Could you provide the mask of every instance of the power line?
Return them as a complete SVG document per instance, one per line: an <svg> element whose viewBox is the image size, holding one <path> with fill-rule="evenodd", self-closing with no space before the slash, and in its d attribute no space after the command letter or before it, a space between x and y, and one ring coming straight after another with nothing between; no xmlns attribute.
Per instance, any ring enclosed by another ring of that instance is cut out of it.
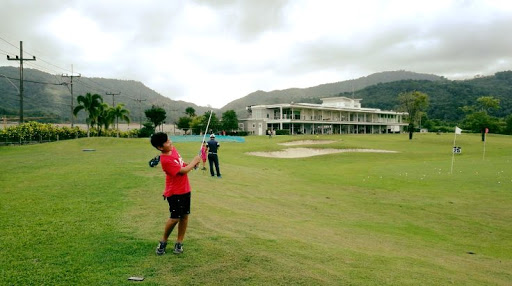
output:
<svg viewBox="0 0 512 286"><path fill-rule="evenodd" d="M0 50L3 54L8 55L6 54L10 53L2 49L0 49Z"/></svg>
<svg viewBox="0 0 512 286"><path fill-rule="evenodd" d="M136 101L139 103L139 118L140 130L142 127L142 114L141 105L142 101L146 101L148 99L141 99L139 98L137 99L129 98Z"/></svg>
<svg viewBox="0 0 512 286"><path fill-rule="evenodd" d="M45 63L61 70L63 70L68 72L71 70L61 67L60 67L49 62L40 57L38 57L38 61L39 60ZM30 55L32 55L28 52L25 52ZM55 72L58 73L60 72Z"/></svg>
<svg viewBox="0 0 512 286"><path fill-rule="evenodd" d="M66 83L52 83L36 81L29 80L23 79L23 82L27 82L40 84L55 85L66 85ZM19 80L19 78L15 78L1 75L3 76L3 77L14 80Z"/></svg>
<svg viewBox="0 0 512 286"><path fill-rule="evenodd" d="M107 91L109 88L106 87L99 83L95 81L90 78L84 78L84 79L89 81L89 82L93 84L98 88L103 91Z"/></svg>
<svg viewBox="0 0 512 286"><path fill-rule="evenodd" d="M35 61L36 57L34 55L32 59L24 59L23 56L23 43L24 42L20 41L20 55L15 57L14 59L11 59L9 55L7 55L7 60L15 60L20 62L20 88L19 92L20 96L20 121L19 125L23 123L23 62L26 61Z"/></svg>
<svg viewBox="0 0 512 286"><path fill-rule="evenodd" d="M55 70L50 69L46 67L33 63L28 63L26 64L33 67L37 70L45 72L51 74L58 74L59 72ZM40 60L39 57L38 60Z"/></svg>
<svg viewBox="0 0 512 286"><path fill-rule="evenodd" d="M58 66L46 60L40 56L39 57L38 55L37 60L45 63L53 67L59 69L57 70L62 70L67 72L71 71L69 69ZM0 40L17 49L17 47L13 44L4 38L0 37ZM25 51L24 52L29 55L34 56L30 50L31 49L25 49ZM60 72L53 70L54 73L59 74ZM42 54L41 50L37 52L40 54ZM52 71L52 69L48 68L45 69ZM6 52L5 50L1 50L0 48L0 51ZM37 67L41 67L43 66L39 66ZM44 71L45 68L43 68Z"/></svg>
<svg viewBox="0 0 512 286"><path fill-rule="evenodd" d="M17 49L18 49L18 47L8 41L1 37L0 38L2 40L13 47Z"/></svg>
<svg viewBox="0 0 512 286"><path fill-rule="evenodd" d="M80 80L75 83L80 84L81 84L85 86L90 89L91 89L91 92L98 93L102 93L105 89L100 88L96 86L96 87L89 84L82 80ZM83 78L81 79L85 79L87 78Z"/></svg>

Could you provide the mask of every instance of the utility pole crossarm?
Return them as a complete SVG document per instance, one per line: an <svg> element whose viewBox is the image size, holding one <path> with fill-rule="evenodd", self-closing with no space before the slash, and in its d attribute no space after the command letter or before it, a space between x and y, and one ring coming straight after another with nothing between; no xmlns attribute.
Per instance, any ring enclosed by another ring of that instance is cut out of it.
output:
<svg viewBox="0 0 512 286"><path fill-rule="evenodd" d="M114 93L110 92L106 92L106 95L112 95L113 103L112 102L112 107L115 107L115 102L114 97L115 95L119 95L122 93L120 92Z"/></svg>

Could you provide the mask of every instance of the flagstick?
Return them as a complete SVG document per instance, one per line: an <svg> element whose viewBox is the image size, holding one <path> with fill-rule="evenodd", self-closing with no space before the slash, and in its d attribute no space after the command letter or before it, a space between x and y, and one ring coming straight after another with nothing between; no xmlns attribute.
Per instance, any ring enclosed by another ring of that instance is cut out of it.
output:
<svg viewBox="0 0 512 286"><path fill-rule="evenodd" d="M455 148L456 136L457 135L455 132L453 146L452 150L452 154L451 169L450 173L451 175L453 171L454 159L455 152L454 152L453 148Z"/></svg>
<svg viewBox="0 0 512 286"><path fill-rule="evenodd" d="M485 156L486 144L486 133L484 136L484 141L483 156L483 160L485 160Z"/></svg>

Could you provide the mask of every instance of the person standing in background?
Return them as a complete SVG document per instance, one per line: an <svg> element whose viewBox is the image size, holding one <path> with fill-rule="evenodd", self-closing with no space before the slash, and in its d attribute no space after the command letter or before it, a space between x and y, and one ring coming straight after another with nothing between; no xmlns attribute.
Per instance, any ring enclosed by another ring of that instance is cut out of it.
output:
<svg viewBox="0 0 512 286"><path fill-rule="evenodd" d="M215 135L211 133L210 138L210 139L207 143L208 154L208 158L211 176L213 177L215 176L215 172L214 171L213 166L215 166L216 175L218 178L222 178L219 167L218 152L220 145L215 139Z"/></svg>

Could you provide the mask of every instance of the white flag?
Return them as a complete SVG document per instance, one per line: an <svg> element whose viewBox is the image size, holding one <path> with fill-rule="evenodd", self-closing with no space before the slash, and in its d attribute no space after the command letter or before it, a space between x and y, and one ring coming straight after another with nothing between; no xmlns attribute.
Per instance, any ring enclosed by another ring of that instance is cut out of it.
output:
<svg viewBox="0 0 512 286"><path fill-rule="evenodd" d="M462 129L460 129L460 128L456 126L455 129L455 134L461 134L462 133Z"/></svg>

